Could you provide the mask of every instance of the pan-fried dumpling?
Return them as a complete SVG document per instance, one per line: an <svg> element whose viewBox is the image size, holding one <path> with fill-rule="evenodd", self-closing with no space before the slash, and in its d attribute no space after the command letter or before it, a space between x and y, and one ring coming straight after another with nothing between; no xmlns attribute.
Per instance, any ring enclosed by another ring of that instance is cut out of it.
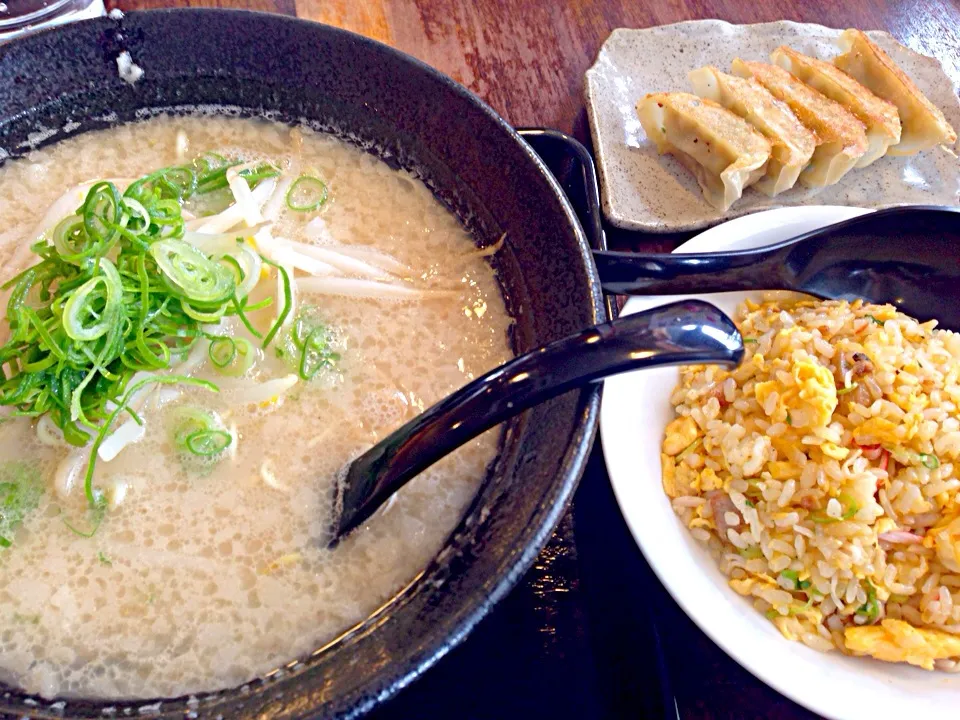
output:
<svg viewBox="0 0 960 720"><path fill-rule="evenodd" d="M770 159L764 176L756 184L757 188L771 197L794 186L801 171L809 162L817 144L817 137L802 124L785 104L778 100L755 80L727 75L711 65L692 71L688 76L696 95L717 102L749 122L769 140L772 146Z"/></svg>
<svg viewBox="0 0 960 720"><path fill-rule="evenodd" d="M857 169L866 167L888 152L888 148L900 141L901 131L900 119L896 106L877 96L849 75L830 63L804 55L786 46L781 46L772 53L771 58L775 63L824 95L842 105L865 124L869 148L856 164Z"/></svg>
<svg viewBox="0 0 960 720"><path fill-rule="evenodd" d="M637 111L641 123L648 137L655 143L660 154L671 153L694 174L708 202L721 211L727 210L731 204L741 197L743 189L763 176L771 149L770 142L747 122L718 104L687 93L651 93L638 102Z"/></svg>
<svg viewBox="0 0 960 720"><path fill-rule="evenodd" d="M839 36L838 43L844 53L834 59L836 66L854 78L880 97L894 104L898 109L902 129L900 142L888 150L889 155L910 155L940 144L953 145L957 140L957 135L940 110L928 100L912 81L893 61L887 54L871 41L867 35L857 29L848 29Z"/></svg>
<svg viewBox="0 0 960 720"><path fill-rule="evenodd" d="M864 124L839 104L806 85L782 68L766 63L745 61L738 58L733 61L733 73L741 77L753 77L776 97L787 104L801 122L818 136L820 143L814 152L809 165L801 172L799 180L804 185L815 188L834 184L855 165L869 148Z"/></svg>

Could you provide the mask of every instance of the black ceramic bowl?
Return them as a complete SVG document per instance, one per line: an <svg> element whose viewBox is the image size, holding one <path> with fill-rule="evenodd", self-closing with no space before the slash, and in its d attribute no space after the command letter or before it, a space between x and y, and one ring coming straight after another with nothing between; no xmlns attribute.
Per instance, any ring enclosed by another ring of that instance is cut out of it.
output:
<svg viewBox="0 0 960 720"><path fill-rule="evenodd" d="M503 120L464 88L414 59L357 35L309 22L238 11L180 10L133 13L119 22L100 18L0 46L0 158L25 153L32 137L53 143L66 135L137 119L161 109L191 113L198 106L218 106L239 114L305 122L346 139L419 176L473 233L478 244L492 243L505 232L509 241L494 261L514 325L513 347L518 353L600 321L604 313L598 281L585 238L563 193L543 163ZM385 608L314 655L246 686L194 699L163 699L155 714L173 718L194 712L203 717L354 717L411 682L463 638L528 568L554 528L579 478L595 432L600 391L594 387L566 395L524 414L505 429L500 455L474 503L435 560ZM69 700L61 711L10 688L0 688L0 715L102 717L107 704L121 717L155 701L125 703ZM146 73L133 87L118 78L116 56L126 49Z"/></svg>

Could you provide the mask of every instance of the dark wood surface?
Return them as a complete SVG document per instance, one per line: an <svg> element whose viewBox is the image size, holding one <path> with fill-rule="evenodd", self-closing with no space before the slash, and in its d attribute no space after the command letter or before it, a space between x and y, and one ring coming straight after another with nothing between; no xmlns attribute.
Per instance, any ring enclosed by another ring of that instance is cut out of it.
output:
<svg viewBox="0 0 960 720"><path fill-rule="evenodd" d="M479 95L514 125L546 125L586 137L582 97L582 78L608 34L616 27L644 27L712 16L740 24L785 19L842 27L888 30L911 49L939 58L955 78L960 77L960 3L943 0L802 0L572 0L107 0L107 5L125 10L177 6L224 6L273 11L326 22L378 39L409 53L448 74Z"/></svg>
<svg viewBox="0 0 960 720"><path fill-rule="evenodd" d="M408 718L587 718L670 717L715 719L770 718L777 720L805 720L813 716L753 678L718 649L681 613L649 571L620 519L597 446L573 505L553 540L523 582L465 642L410 688L372 715L377 720ZM375 38L411 54L459 80L516 126L550 126L589 140L582 100L582 78L608 34L616 27L639 27L713 17L740 24L785 19L842 27L887 30L913 50L938 58L955 82L960 81L960 2L945 0L579 0L106 0L107 7L128 10L176 6L233 7L282 13L329 23ZM613 236L612 246L654 248L674 245L680 238Z"/></svg>

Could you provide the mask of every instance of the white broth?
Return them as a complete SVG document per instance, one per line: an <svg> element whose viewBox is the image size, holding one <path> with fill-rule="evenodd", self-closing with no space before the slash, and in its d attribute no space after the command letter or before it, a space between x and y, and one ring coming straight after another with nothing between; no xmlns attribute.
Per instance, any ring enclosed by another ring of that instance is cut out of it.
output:
<svg viewBox="0 0 960 720"><path fill-rule="evenodd" d="M222 377L201 351L192 376L214 381L221 390L150 388L140 412L145 424L144 439L125 446L112 461L97 460L94 478L111 503L94 535L80 536L65 524L86 532L92 522L84 492L85 451L66 445L48 422L18 416L0 424L0 464L17 461L38 474L42 491L36 510L26 513L0 554L0 680L40 695L115 698L169 697L235 686L306 654L371 614L426 566L464 513L496 453L499 434L492 430L415 479L387 509L333 550L325 549L337 472L352 458L434 402L510 357L507 314L492 269L457 221L418 180L337 139L304 129L301 164L326 181L330 197L319 213L283 211L272 234L316 246L376 249L413 270L400 284L430 292L400 301L297 293L297 306L314 305L340 358L314 376L263 399L250 394L264 382L297 376L269 346L243 378ZM283 167L293 153L290 127L258 120L161 117L65 140L0 167L0 255L4 281L38 258L21 251L52 205L70 186L104 178L135 178L210 151L245 160L267 159ZM213 463L186 460L171 441L171 429L186 406L214 413L234 442ZM249 314L261 334L274 322L279 304ZM260 282L256 298L277 295L278 281ZM238 337L247 331L232 317L220 329ZM381 256L356 252L352 257L379 260Z"/></svg>

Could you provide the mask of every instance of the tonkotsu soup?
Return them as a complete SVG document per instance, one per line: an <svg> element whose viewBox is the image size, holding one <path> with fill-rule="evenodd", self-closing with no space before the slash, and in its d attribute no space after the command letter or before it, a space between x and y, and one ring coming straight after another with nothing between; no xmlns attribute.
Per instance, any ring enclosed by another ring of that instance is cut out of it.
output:
<svg viewBox="0 0 960 720"><path fill-rule="evenodd" d="M497 451L498 434L489 432L415 479L385 510L332 551L325 549L337 473L350 459L443 396L510 357L507 316L493 271L461 226L418 180L333 137L263 121L206 117L159 118L69 139L0 167L0 220L7 315L3 330L0 443L0 680L41 695L116 698L170 697L234 686L308 653L364 618L411 580L439 549L475 493Z"/></svg>

